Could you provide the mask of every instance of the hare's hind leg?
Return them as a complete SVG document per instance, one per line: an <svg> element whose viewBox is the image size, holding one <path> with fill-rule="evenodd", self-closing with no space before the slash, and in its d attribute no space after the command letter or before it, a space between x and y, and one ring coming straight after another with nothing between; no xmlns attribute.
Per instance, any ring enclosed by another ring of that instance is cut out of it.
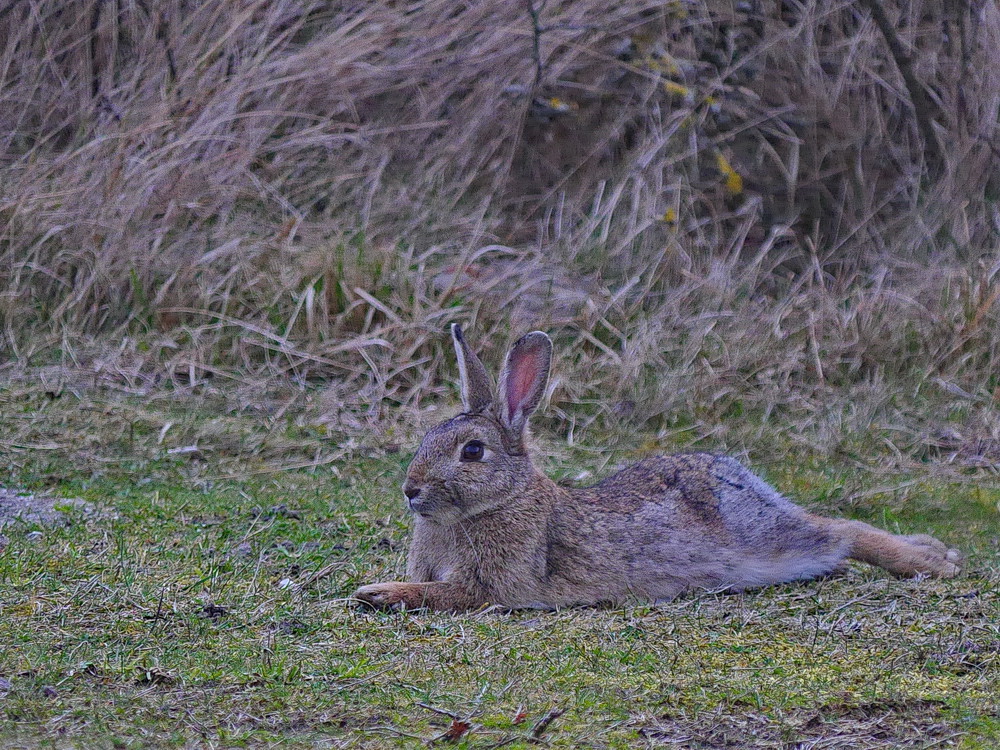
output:
<svg viewBox="0 0 1000 750"><path fill-rule="evenodd" d="M962 555L958 550L953 549L931 536L922 534L909 536L894 535L861 522L841 519L821 519L829 528L850 543L848 557L881 567L894 575L906 577L920 575L948 578L956 576L961 570Z"/></svg>

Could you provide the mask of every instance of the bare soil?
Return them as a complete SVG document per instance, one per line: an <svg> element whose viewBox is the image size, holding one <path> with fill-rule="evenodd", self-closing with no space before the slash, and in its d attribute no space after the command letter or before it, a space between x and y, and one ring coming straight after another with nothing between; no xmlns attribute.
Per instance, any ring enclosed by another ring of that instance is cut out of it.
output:
<svg viewBox="0 0 1000 750"><path fill-rule="evenodd" d="M70 499L40 494L23 493L13 489L0 487L0 529L19 523L30 525L51 526L58 525L67 526L73 521L67 511L80 512L87 516L97 513L97 508L91 503L78 499Z"/></svg>

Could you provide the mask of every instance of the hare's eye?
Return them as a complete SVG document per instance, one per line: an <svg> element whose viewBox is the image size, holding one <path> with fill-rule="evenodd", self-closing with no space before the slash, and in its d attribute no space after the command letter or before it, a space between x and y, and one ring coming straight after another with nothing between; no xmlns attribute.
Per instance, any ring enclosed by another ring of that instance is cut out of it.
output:
<svg viewBox="0 0 1000 750"><path fill-rule="evenodd" d="M485 452L485 448L482 442L478 440L472 440L463 446L461 453L461 460L469 462L479 461L483 459Z"/></svg>

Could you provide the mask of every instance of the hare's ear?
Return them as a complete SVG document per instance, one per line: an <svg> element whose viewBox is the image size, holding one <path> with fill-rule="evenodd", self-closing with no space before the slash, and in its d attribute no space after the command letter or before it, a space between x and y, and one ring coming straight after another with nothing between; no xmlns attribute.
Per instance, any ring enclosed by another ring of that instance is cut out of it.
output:
<svg viewBox="0 0 1000 750"><path fill-rule="evenodd" d="M546 386L551 362L552 346L551 340L544 332L536 331L524 336L516 342L508 354L500 382L499 403L501 422L507 431L518 438L522 435L528 419L538 406Z"/></svg>
<svg viewBox="0 0 1000 750"><path fill-rule="evenodd" d="M483 412L493 404L493 386L491 378L482 363L466 342L459 324L453 324L451 329L459 367L461 392L464 410L468 413L474 414Z"/></svg>

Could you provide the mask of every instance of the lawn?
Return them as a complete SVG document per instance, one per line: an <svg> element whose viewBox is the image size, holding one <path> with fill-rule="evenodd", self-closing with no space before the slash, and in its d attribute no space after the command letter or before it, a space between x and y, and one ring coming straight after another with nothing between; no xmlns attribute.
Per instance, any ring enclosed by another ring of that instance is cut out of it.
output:
<svg viewBox="0 0 1000 750"><path fill-rule="evenodd" d="M880 472L848 455L821 456L801 447L763 452L754 466L799 502L819 512L862 518L892 530L931 532L968 553L968 572L951 581L895 580L859 564L842 577L739 594L702 593L654 607L636 601L620 608L451 614L371 612L355 607L348 596L358 585L398 577L403 571L409 524L398 489L416 437L386 432L345 436L280 400L252 405L214 395L157 390L138 395L84 386L52 392L25 382L0 386L0 462L7 487L27 488L57 517L10 521L0 532L0 740L5 747L289 746L356 747L415 746L429 742L458 747L886 747L996 747L1000 740L1000 485L991 473L942 470L934 461L906 472ZM595 460L550 432L539 437L552 475L574 476ZM607 465L639 455L644 437L633 435Z"/></svg>

